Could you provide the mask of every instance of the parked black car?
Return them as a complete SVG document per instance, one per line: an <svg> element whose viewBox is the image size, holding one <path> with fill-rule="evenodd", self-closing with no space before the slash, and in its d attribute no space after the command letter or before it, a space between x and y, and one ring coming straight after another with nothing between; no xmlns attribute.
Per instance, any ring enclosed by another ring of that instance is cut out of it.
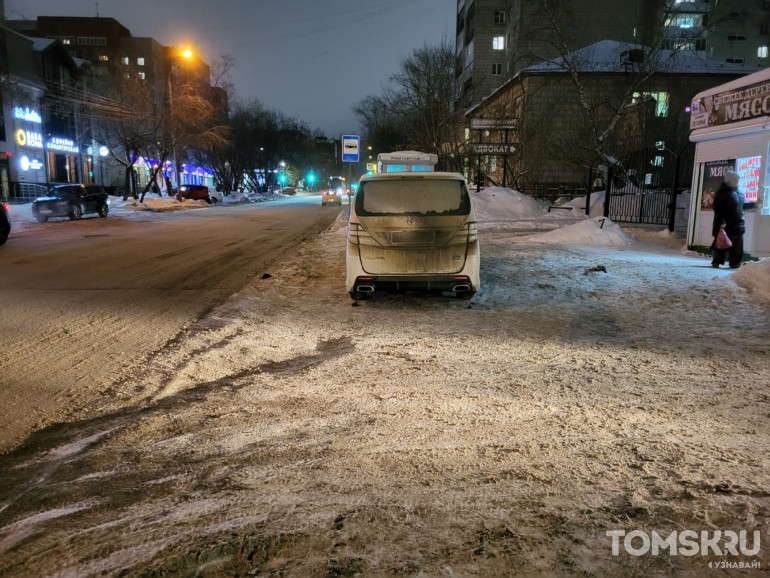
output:
<svg viewBox="0 0 770 578"><path fill-rule="evenodd" d="M94 185L71 184L73 185L57 185L50 188L47 195L36 199L32 204L32 214L38 222L46 222L49 218L60 217L67 217L71 220L78 220L86 213L96 213L101 217L106 217L109 212L109 197L101 186Z"/></svg>
<svg viewBox="0 0 770 578"><path fill-rule="evenodd" d="M11 225L9 213L9 206L5 203L0 203L0 245L2 245L6 242L11 230Z"/></svg>

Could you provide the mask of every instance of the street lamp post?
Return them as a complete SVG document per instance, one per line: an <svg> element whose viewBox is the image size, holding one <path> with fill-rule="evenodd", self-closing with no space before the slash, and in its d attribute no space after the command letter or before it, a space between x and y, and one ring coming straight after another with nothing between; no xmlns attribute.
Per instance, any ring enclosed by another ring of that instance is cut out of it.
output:
<svg viewBox="0 0 770 578"><path fill-rule="evenodd" d="M178 62L191 59L193 55L191 50L188 48L179 52L173 61L168 76L169 112L170 125L169 127L171 140L173 164L176 181L177 192L181 185L181 172L177 154L177 147L176 138L174 132L175 123L174 112L174 98L172 76L175 76Z"/></svg>

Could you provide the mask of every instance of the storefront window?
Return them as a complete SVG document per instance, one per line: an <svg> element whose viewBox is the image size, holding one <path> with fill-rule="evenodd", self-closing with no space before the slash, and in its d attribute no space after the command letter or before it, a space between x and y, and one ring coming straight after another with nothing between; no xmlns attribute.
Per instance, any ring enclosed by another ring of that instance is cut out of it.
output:
<svg viewBox="0 0 770 578"><path fill-rule="evenodd" d="M739 175L739 180L738 189L744 196L746 203L756 203L758 199L759 186L761 173L761 156L738 158L736 162L736 171Z"/></svg>

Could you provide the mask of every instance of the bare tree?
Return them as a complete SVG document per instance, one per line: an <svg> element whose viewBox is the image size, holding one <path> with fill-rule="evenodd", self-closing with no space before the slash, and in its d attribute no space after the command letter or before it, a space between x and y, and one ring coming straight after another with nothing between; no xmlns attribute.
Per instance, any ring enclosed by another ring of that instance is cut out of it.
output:
<svg viewBox="0 0 770 578"><path fill-rule="evenodd" d="M380 150L393 150L399 148L408 148L437 154L443 167L458 170L464 152L457 137L463 119L454 106L456 95L455 63L453 46L445 39L434 47L427 44L401 59L399 71L390 77L390 83L379 96L367 96L356 104L354 112L362 122L368 139Z"/></svg>
<svg viewBox="0 0 770 578"><path fill-rule="evenodd" d="M293 180L297 180L298 175L296 167L306 166L312 145L311 132L305 123L295 118L289 117L276 110L270 109L256 99L245 103L235 103L227 128L227 139L209 143L199 151L200 157L214 170L216 183L227 193L243 188L255 190L263 186L272 187L278 171L293 172ZM283 161L285 168L279 169Z"/></svg>
<svg viewBox="0 0 770 578"><path fill-rule="evenodd" d="M124 168L124 200L129 196L138 197L134 175L135 164L147 148L148 143L158 138L162 125L161 111L152 94L138 75L128 72L106 84L100 92L103 96L91 95L89 99L89 109L93 118L97 140L106 144L113 159Z"/></svg>
<svg viewBox="0 0 770 578"><path fill-rule="evenodd" d="M685 98L697 93L696 85L679 73L686 58L691 62L699 60L694 50L698 43L718 21L713 18L709 26L675 29L669 25L682 8L679 4L662 0L644 4L633 26L621 27L626 21L618 20L618 31L614 38L588 40L580 24L586 15L570 0L534 0L527 4L527 31L517 45L521 49L517 57L522 68L495 98L481 106L485 116L519 119L516 180L553 183L562 179L574 182L582 178L589 167L659 142L681 153L688 144L687 118L684 109ZM613 8L619 12L637 9L630 4L619 3ZM617 48L610 61L607 46ZM722 0L721 7L737 0Z"/></svg>

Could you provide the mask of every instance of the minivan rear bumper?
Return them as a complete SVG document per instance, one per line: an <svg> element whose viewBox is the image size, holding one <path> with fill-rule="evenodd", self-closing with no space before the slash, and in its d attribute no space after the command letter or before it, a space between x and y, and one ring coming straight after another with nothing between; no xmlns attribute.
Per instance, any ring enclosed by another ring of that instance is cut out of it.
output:
<svg viewBox="0 0 770 578"><path fill-rule="evenodd" d="M411 291L430 292L454 292L458 293L473 292L477 290L469 276L465 275L445 275L423 275L417 276L411 275L405 276L397 275L357 276L352 288L352 292L363 294L369 294L377 292L407 292Z"/></svg>

